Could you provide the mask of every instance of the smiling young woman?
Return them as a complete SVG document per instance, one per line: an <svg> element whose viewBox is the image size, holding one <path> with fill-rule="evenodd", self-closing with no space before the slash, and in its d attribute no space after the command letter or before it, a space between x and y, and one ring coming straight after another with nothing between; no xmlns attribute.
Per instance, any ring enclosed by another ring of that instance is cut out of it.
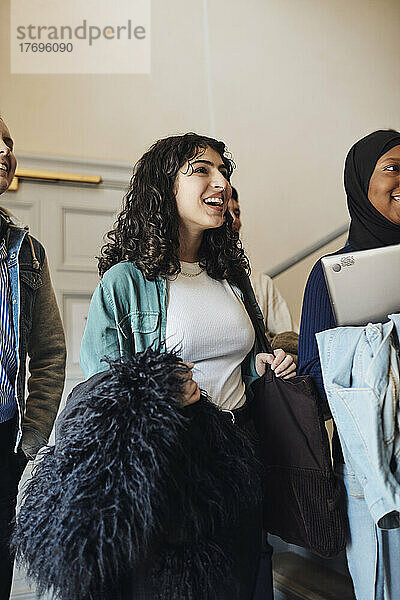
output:
<svg viewBox="0 0 400 600"><path fill-rule="evenodd" d="M247 400L250 382L264 373L268 362L279 377L291 377L296 373L293 358L276 349L275 355L258 353L252 323L244 307L237 284L249 271L249 265L227 207L231 191L229 180L234 167L223 142L193 133L158 140L137 163L123 207L113 230L109 232L99 260L100 283L93 296L81 348L81 365L86 378L108 369L104 356L114 359L122 356L129 357L152 346L166 351L179 349L180 359L190 367L183 402L184 406L197 403L201 389L206 391L212 403L221 409L221 418L227 418L247 432L251 427ZM218 599L252 600L262 551L260 504L254 503L231 524L225 542L215 540L233 559L230 580L223 585L224 593ZM215 567L205 555L202 560L202 577L210 578ZM263 600L272 597L272 581L263 589ZM175 598L187 597L183 589L177 589ZM188 577L182 561L180 579ZM227 507L233 491L226 490ZM249 491L257 488L249 481Z"/></svg>
<svg viewBox="0 0 400 600"><path fill-rule="evenodd" d="M372 205L387 219L396 225L400 225L400 145L396 145L381 156L377 162L369 183L368 193L368 197Z"/></svg>
<svg viewBox="0 0 400 600"><path fill-rule="evenodd" d="M348 253L358 250L383 247L400 243L400 132L392 130L378 130L361 139L350 150L345 161L344 180L348 207L351 219L348 240L344 248L338 250L336 254ZM379 530L374 523L356 476L349 465L344 465L338 438L335 433L334 448L338 470L344 472L344 481L347 491L347 510L351 519L347 551L347 557L357 599L361 600L378 597L383 599L400 597L400 573L397 564L400 548L400 529ZM315 333L337 327L333 313L320 259L313 268L306 285L303 302L299 344L299 374L311 374L319 391L322 402L326 403L326 394L323 385L321 367ZM381 544L382 536L384 541L383 552ZM398 273L393 273L393 277L398 277ZM331 360L336 360L332 353Z"/></svg>

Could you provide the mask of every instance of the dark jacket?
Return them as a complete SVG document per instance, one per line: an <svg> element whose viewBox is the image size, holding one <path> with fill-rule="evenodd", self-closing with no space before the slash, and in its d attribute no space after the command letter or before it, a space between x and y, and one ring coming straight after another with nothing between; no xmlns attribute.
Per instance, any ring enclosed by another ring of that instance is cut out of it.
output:
<svg viewBox="0 0 400 600"><path fill-rule="evenodd" d="M50 278L45 251L40 242L28 235L28 228L24 226L4 208L0 208L0 216L5 225L5 236L8 254L7 262L12 308L12 317L17 350L17 372L15 388L18 412L18 425L15 443L17 449L22 437L22 448L27 456L33 458L41 447L47 444L59 406L64 385L65 367L65 339L59 311ZM29 357L28 397L26 399L26 377L27 357Z"/></svg>
<svg viewBox="0 0 400 600"><path fill-rule="evenodd" d="M5 236L8 253L7 265L8 269L13 324L17 348L17 372L15 389L18 408L18 425L15 443L17 449L22 437L22 448L27 456L33 458L41 447L47 443L60 402L64 383L66 355L64 333L58 308L50 277L45 251L42 245L28 234L28 230L4 208L0 208L0 217L6 223ZM26 377L27 357L29 357L28 397L26 399Z"/></svg>
<svg viewBox="0 0 400 600"><path fill-rule="evenodd" d="M18 557L26 562L29 575L35 579L42 591L54 587L61 600L108 600L120 598L140 600L249 600L252 595L259 559L261 523L259 467L247 436L204 397L193 406L181 407L179 398L182 382L182 368L173 354L156 352L149 349L130 358L111 361L109 370L95 375L74 389L57 423L55 447L48 447L25 491L24 501L18 516L14 543Z"/></svg>

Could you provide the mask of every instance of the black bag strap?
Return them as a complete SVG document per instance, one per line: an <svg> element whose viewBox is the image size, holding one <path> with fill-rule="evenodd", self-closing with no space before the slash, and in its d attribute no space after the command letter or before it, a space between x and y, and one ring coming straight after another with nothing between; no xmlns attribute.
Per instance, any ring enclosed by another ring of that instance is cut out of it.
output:
<svg viewBox="0 0 400 600"><path fill-rule="evenodd" d="M251 293L254 299L256 299L254 293L250 279L247 275L243 275L243 277L238 281L238 285L243 295L243 302L254 328L257 340L263 352L274 354L274 353L271 345L266 335L264 326L258 316L253 302L250 296Z"/></svg>

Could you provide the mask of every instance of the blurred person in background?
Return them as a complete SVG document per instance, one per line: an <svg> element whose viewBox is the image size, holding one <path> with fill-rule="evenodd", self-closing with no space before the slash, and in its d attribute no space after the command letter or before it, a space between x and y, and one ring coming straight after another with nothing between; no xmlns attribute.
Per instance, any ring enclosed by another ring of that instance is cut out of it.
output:
<svg viewBox="0 0 400 600"><path fill-rule="evenodd" d="M250 277L256 298L263 314L266 331L273 348L281 348L293 355L297 355L298 341L298 327L294 322L286 302L271 278L265 273L252 270ZM228 208L233 220L232 227L234 231L239 232L242 226L241 213L239 202L238 192L236 188L232 187L232 193L228 204Z"/></svg>

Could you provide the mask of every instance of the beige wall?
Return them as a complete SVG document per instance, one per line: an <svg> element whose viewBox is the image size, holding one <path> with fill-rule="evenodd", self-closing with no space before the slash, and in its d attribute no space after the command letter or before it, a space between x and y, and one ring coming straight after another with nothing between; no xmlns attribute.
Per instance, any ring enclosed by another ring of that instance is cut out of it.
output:
<svg viewBox="0 0 400 600"><path fill-rule="evenodd" d="M193 130L215 135L227 141L238 166L234 181L239 189L245 224L243 233L246 246L256 268L266 270L343 224L347 219L342 183L342 166L346 151L356 139L375 128L400 127L399 98L400 2L396 0L247 0L208 0L208 22L211 60L208 71L203 2L190 0L152 0L152 75L42 76L9 75L9 0L0 0L1 74L0 106L17 142L17 150L45 154L85 157L134 162L154 139L168 134ZM308 262L299 275L282 277L279 282L292 307L297 312Z"/></svg>
<svg viewBox="0 0 400 600"><path fill-rule="evenodd" d="M275 281L282 295L287 299L294 319L296 323L300 324L302 301L305 283L308 275L316 261L322 256L333 252L343 247L346 241L347 235L343 235L325 246L302 261L276 278Z"/></svg>

